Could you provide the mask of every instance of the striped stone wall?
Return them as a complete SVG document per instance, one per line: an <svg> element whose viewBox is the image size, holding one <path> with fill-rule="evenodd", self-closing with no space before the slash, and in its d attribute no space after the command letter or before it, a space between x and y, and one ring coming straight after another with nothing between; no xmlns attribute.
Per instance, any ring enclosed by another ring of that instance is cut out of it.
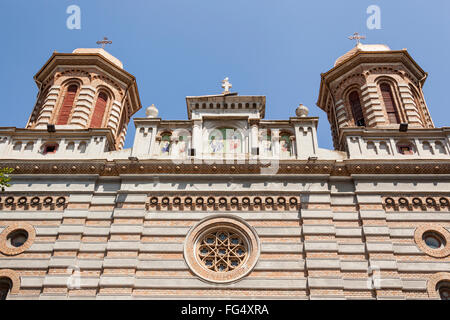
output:
<svg viewBox="0 0 450 320"><path fill-rule="evenodd" d="M0 270L13 270L20 278L19 293L10 295L10 299L205 299L241 298L300 299L400 299L434 298L427 287L434 274L450 271L450 257L433 257L424 252L415 241L415 233L418 227L430 225L441 226L450 232L450 214L447 208L425 211L387 209L384 200L387 194L411 192L413 183L417 183L414 194L442 194L447 182L444 176L431 189L426 181L407 179L395 188L391 177L378 177L376 186L365 176L335 178L325 176L299 179L285 186L285 190L278 188L280 194L297 186L301 206L295 209L209 210L163 210L150 206L149 201L155 194L144 180L122 181L116 178L98 179L93 177L77 178L77 185L69 186L57 181L41 181L32 179L29 186L13 187L0 200L0 233L14 223L32 225L36 234L30 248L16 255L0 254ZM219 284L206 281L193 274L183 257L183 246L189 230L207 217L217 213L224 216L234 216L243 219L256 230L261 244L261 249L257 264L247 276L233 283ZM16 203L20 195L30 201L30 195L39 189L45 195L66 195L66 201L58 206L43 206L33 209L20 205L6 205L7 197L13 197ZM261 188L253 187L255 195L265 194ZM130 191L131 182L136 188L141 185L141 191ZM176 186L164 192L176 194ZM243 191L237 186L233 192L240 195ZM43 187L53 183L51 192Z"/></svg>

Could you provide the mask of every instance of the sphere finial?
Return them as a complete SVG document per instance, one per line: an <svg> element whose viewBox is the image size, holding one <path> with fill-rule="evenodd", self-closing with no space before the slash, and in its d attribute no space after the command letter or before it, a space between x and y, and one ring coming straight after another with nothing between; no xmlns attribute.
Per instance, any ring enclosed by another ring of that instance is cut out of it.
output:
<svg viewBox="0 0 450 320"><path fill-rule="evenodd" d="M301 104L297 107L296 112L297 117L307 117L309 112L309 109L307 107L302 104Z"/></svg>
<svg viewBox="0 0 450 320"><path fill-rule="evenodd" d="M148 118L155 118L157 117L159 112L157 108L156 108L154 104L150 105L152 106L147 107L146 112L147 119Z"/></svg>

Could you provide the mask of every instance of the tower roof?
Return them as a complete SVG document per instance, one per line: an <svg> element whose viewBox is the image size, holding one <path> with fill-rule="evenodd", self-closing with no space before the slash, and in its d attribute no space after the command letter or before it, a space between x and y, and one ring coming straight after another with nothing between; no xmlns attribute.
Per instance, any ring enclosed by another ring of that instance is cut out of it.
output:
<svg viewBox="0 0 450 320"><path fill-rule="evenodd" d="M78 48L71 52L75 54L79 53L81 54L85 53L94 54L99 54L120 68L123 69L123 63L118 59L113 56L102 48Z"/></svg>
<svg viewBox="0 0 450 320"><path fill-rule="evenodd" d="M368 52L387 51L391 51L391 50L387 45L381 44L364 44L358 43L355 47L337 59L334 65L335 67L341 64L345 61L352 57L359 52L363 51L364 52Z"/></svg>

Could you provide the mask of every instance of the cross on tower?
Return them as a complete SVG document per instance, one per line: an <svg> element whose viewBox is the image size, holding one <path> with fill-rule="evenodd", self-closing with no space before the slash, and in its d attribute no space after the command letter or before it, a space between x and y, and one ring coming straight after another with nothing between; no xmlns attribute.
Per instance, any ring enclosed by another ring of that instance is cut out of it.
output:
<svg viewBox="0 0 450 320"><path fill-rule="evenodd" d="M230 92L229 89L232 88L232 84L229 82L229 78L227 76L222 82L222 88L224 88L224 92L222 93L228 93Z"/></svg>
<svg viewBox="0 0 450 320"><path fill-rule="evenodd" d="M351 40L356 40L356 45L360 44L361 43L360 40L362 39L366 39L366 36L361 35L357 32L356 32L352 35L354 36L351 36L347 37Z"/></svg>
<svg viewBox="0 0 450 320"><path fill-rule="evenodd" d="M99 41L95 42L99 45L101 45L102 49L104 49L106 44L112 44L112 41L108 40L108 38L107 37L103 37L105 38L101 41Z"/></svg>

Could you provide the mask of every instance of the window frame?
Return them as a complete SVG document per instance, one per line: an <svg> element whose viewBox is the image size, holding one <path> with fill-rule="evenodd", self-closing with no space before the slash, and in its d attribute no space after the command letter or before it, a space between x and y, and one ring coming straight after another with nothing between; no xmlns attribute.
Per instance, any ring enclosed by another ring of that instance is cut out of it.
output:
<svg viewBox="0 0 450 320"><path fill-rule="evenodd" d="M101 128L106 127L106 124L104 124L105 120L105 115L109 112L109 108L111 104L112 99L112 95L106 89L102 88L100 88L97 93L96 96L95 102L93 106L92 112L89 121L89 128ZM101 94L104 94L106 97L105 105L102 116L101 115L101 120L99 125L94 127L92 123L94 120L94 118L99 100Z"/></svg>
<svg viewBox="0 0 450 320"><path fill-rule="evenodd" d="M401 99L400 102L397 96L397 92L392 82L385 79L381 79L378 83L378 88L380 95L380 102L382 103L386 117L387 123L390 124L401 124L403 120L401 110L400 112ZM386 85L389 90L389 92L394 112L388 112L388 110L385 99L383 95L383 89ZM392 122L389 114L394 114L397 122Z"/></svg>
<svg viewBox="0 0 450 320"><path fill-rule="evenodd" d="M71 79L64 85L64 89L63 94L59 103L58 104L58 110L54 117L53 121L51 121L57 125L66 125L70 124L71 119L78 99L79 94L81 90L81 84L77 81L73 79ZM73 100L69 115L68 114L67 120L64 124L60 124L59 122L60 120L62 110L63 112L64 104L65 100L69 91L69 88L73 86L77 87Z"/></svg>
<svg viewBox="0 0 450 320"><path fill-rule="evenodd" d="M359 91L355 88L351 88L348 92L347 97L348 105L349 105L352 118L354 125L360 127L366 127L366 119L364 113L364 112L361 101L361 95ZM350 98L352 94L356 94L358 99L359 105L359 109L361 110L357 110L352 102L351 98ZM356 111L360 111L362 118L356 119ZM363 125L358 124L359 121L363 120Z"/></svg>

